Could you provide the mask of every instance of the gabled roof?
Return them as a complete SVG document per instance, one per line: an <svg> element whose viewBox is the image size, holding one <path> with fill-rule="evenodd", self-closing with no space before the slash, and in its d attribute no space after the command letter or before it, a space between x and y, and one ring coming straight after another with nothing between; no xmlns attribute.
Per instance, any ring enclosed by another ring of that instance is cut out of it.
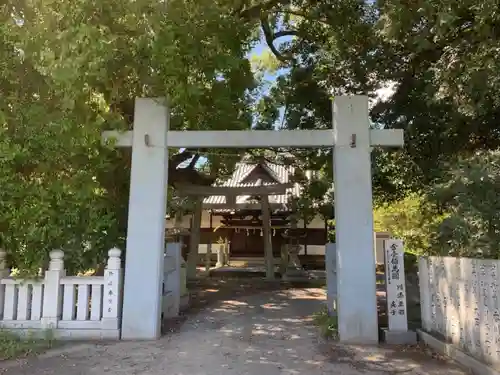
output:
<svg viewBox="0 0 500 375"><path fill-rule="evenodd" d="M253 170L259 165L259 163L237 163L235 170L229 179L216 186L236 187L237 186L254 186L253 184L249 185L241 182L250 175ZM290 178L295 172L295 167L287 166L266 162L260 164L278 184L287 183L289 182Z"/></svg>
<svg viewBox="0 0 500 375"><path fill-rule="evenodd" d="M261 163L237 163L235 170L231 176L231 177L219 184L214 184L214 186L237 187L246 186L244 187L257 186L257 182L243 182L260 164L274 181L275 182L264 182L263 185L267 185L282 184L291 182L291 178L295 172L295 167L289 166L267 162ZM286 194L269 196L269 202L272 203L286 204L289 199L289 195L297 196L300 195L300 188L299 184L294 184L294 187L288 189ZM222 205L226 203L226 196L211 196L204 199L203 203L212 204L220 204ZM245 196L238 196L236 199L236 203L244 203L251 197L247 195Z"/></svg>

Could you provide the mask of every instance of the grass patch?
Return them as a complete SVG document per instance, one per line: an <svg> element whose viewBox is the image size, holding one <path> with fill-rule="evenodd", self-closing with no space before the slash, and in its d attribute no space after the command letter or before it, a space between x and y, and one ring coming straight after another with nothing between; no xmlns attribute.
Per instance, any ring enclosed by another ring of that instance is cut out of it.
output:
<svg viewBox="0 0 500 375"><path fill-rule="evenodd" d="M323 309L318 312L314 314L313 319L315 325L319 328L321 336L325 338L338 339L338 320L337 316L331 316L328 314L328 310L325 306Z"/></svg>
<svg viewBox="0 0 500 375"><path fill-rule="evenodd" d="M39 353L52 347L54 343L53 336L50 331L45 333L44 337L37 337L33 335L19 336L9 331L0 329L0 361L10 359L26 356Z"/></svg>

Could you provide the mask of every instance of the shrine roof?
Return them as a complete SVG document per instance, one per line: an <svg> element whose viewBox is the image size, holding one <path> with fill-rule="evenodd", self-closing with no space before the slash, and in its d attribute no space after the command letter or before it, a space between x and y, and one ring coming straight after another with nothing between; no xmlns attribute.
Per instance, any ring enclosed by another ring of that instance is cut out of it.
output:
<svg viewBox="0 0 500 375"><path fill-rule="evenodd" d="M219 183L214 183L213 186L236 187L252 187L261 185L265 186L289 183L295 172L295 167L266 162L264 163L237 163L235 170L231 176L226 180ZM285 204L288 203L289 195L296 196L300 196L300 187L298 183L291 188L286 189L286 194L274 195L269 195L269 203ZM246 178L260 165L269 176L269 181L246 181ZM203 203L208 204L226 204L226 196L211 196L204 199ZM245 203L251 201L251 195L242 195L236 197L236 203Z"/></svg>

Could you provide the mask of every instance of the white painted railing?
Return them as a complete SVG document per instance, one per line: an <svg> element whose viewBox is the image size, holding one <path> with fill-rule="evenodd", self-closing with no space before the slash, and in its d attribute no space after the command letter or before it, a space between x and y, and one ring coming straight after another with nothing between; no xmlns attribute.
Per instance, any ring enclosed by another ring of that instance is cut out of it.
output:
<svg viewBox="0 0 500 375"><path fill-rule="evenodd" d="M64 253L59 250L55 250L50 253L50 263L43 279L39 280L23 280L10 277L4 261L6 253L0 249L0 327L22 332L33 331L52 330L56 337L119 339L120 333L120 325L121 291L122 273L120 256L122 252L118 249L111 249L108 253L108 262L103 276L66 276L63 259Z"/></svg>

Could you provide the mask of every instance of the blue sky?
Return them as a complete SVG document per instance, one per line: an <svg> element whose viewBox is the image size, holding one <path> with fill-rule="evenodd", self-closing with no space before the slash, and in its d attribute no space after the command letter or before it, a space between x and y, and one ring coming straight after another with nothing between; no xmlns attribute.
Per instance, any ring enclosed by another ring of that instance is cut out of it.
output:
<svg viewBox="0 0 500 375"><path fill-rule="evenodd" d="M376 95L376 99L370 101L372 106L376 101L381 100L385 101L389 99L393 95L396 88L396 83L391 81L384 83L380 88L375 91ZM261 39L259 43L255 46L249 54L249 58L252 55L261 55L265 51L269 49L263 35L261 33ZM265 93L276 79L280 75L284 74L288 71L285 69L280 69L279 71L273 74L267 72L264 76L264 80L271 82L267 85L265 85L264 92ZM274 44L278 47L280 43L289 42L293 37L288 36L279 39L279 44L276 40ZM372 0L368 0L368 2L372 2Z"/></svg>
<svg viewBox="0 0 500 375"><path fill-rule="evenodd" d="M264 36L261 36L261 40L252 50L250 54L251 55L260 55L266 51L269 51L269 49L266 42L263 37ZM276 74L271 74L267 71L263 78L267 81L275 81L278 75L283 74L284 70L280 69L281 70L275 73Z"/></svg>
<svg viewBox="0 0 500 375"><path fill-rule="evenodd" d="M267 51L270 51L264 36L261 31L260 41L252 50L249 55L249 57L252 55L260 55ZM274 81L278 75L285 73L286 71L285 69L281 69L274 74L266 73L264 77L265 80ZM285 36L274 41L274 46L279 47L283 43L290 42L293 38L290 36Z"/></svg>
<svg viewBox="0 0 500 375"><path fill-rule="evenodd" d="M280 69L275 72L265 72L264 77L264 81L268 81L264 85L261 92L264 96L268 92L273 83L276 81L277 77L286 73L289 69ZM270 50L264 37L261 32L261 39L259 43L255 46L249 54L249 58L253 55L261 55L265 52ZM289 42L292 38L288 36L279 39L279 42L275 40L275 46L278 47L280 43ZM280 109L280 117L282 117L284 113L284 109ZM281 123L281 119L278 122L279 125Z"/></svg>

